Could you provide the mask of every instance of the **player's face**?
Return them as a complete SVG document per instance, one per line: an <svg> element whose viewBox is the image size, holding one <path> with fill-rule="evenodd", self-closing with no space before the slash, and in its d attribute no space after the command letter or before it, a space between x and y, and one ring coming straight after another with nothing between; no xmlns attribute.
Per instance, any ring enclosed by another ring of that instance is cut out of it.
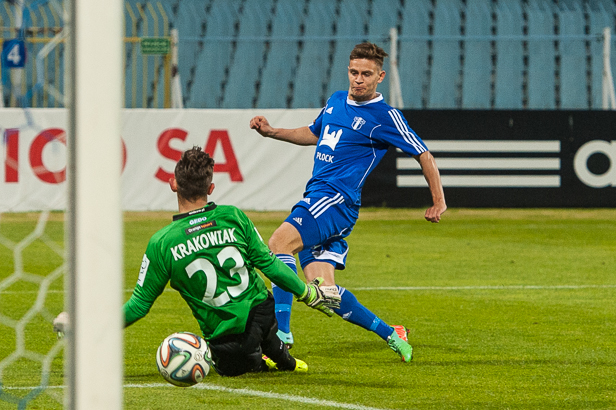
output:
<svg viewBox="0 0 616 410"><path fill-rule="evenodd" d="M355 59L350 61L348 69L348 73L350 85L349 92L349 99L356 101L366 101L376 97L376 89L378 84L382 82L386 72L379 68L375 61L366 59Z"/></svg>

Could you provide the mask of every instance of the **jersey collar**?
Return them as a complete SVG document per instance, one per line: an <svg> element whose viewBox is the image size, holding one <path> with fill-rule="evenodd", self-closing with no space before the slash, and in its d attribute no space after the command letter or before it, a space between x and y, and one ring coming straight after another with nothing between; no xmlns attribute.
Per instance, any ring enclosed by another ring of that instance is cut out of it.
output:
<svg viewBox="0 0 616 410"><path fill-rule="evenodd" d="M207 212L214 210L217 206L214 202L210 202L207 206L202 208L190 211L185 213L173 215L173 221L176 221L187 217L191 217L195 215Z"/></svg>
<svg viewBox="0 0 616 410"><path fill-rule="evenodd" d="M361 106L369 104L378 102L383 100L383 98L382 94L377 92L377 96L373 99L367 101L359 102L352 100L347 96L347 104L354 106Z"/></svg>

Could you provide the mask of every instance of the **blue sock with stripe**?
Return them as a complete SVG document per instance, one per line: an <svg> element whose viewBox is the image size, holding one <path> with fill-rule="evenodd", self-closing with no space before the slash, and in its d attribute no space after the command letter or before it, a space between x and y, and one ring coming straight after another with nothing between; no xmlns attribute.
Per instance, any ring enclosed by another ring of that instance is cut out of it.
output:
<svg viewBox="0 0 616 410"><path fill-rule="evenodd" d="M341 302L340 309L335 310L335 313L342 317L343 319L373 332L380 336L385 342L392 333L394 329L388 325L365 307L359 303L355 296L345 288L338 286L338 289L341 296Z"/></svg>
<svg viewBox="0 0 616 410"><path fill-rule="evenodd" d="M286 333L290 333L290 324L291 308L293 301L293 294L285 291L272 283L272 291L275 302L275 313L278 324L278 329ZM285 254L276 254L277 257L297 274L297 269L295 257L293 255Z"/></svg>

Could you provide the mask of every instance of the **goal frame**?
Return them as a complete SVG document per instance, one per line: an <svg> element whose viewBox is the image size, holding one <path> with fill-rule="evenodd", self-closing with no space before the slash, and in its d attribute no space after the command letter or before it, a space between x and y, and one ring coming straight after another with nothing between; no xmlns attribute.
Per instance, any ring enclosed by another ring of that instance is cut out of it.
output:
<svg viewBox="0 0 616 410"><path fill-rule="evenodd" d="M122 0L110 0L102 2L69 0L65 2L68 12L66 27L69 31L66 83L68 87L68 172L67 255L68 273L65 280L66 298L65 304L71 320L65 353L66 390L64 406L69 409L108 410L122 409L123 366L122 319L121 309L123 298L122 218L120 193L121 151L120 129L121 125L122 89L123 4Z"/></svg>

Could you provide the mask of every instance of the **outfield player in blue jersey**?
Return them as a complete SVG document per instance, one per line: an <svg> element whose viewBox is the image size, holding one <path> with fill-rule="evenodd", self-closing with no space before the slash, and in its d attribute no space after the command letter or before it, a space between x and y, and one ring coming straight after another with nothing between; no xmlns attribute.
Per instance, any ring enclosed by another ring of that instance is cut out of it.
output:
<svg viewBox="0 0 616 410"><path fill-rule="evenodd" d="M269 247L279 258L297 272L294 254L298 253L301 266L308 281L318 277L325 278L322 289L329 297L341 297L340 308L334 311L344 319L376 333L407 363L412 360L412 348L408 342L405 326L390 326L361 304L351 292L335 283L335 269L345 269L348 246L344 238L350 234L358 217L361 200L361 191L366 178L384 156L389 146L397 147L418 161L431 192L433 204L425 213L426 220L437 223L447 208L438 169L434 159L424 143L409 126L400 112L385 103L381 94L376 91L378 84L384 80L383 59L388 55L379 47L370 43L361 43L352 50L348 70L349 90L334 92L312 125L293 129L273 128L263 116L253 117L249 126L263 136L302 145L316 145L312 178L308 181L303 199L296 204L289 216L274 233L269 241ZM290 345L294 344L290 326L292 295L274 286L274 293L279 329L279 337Z"/></svg>

